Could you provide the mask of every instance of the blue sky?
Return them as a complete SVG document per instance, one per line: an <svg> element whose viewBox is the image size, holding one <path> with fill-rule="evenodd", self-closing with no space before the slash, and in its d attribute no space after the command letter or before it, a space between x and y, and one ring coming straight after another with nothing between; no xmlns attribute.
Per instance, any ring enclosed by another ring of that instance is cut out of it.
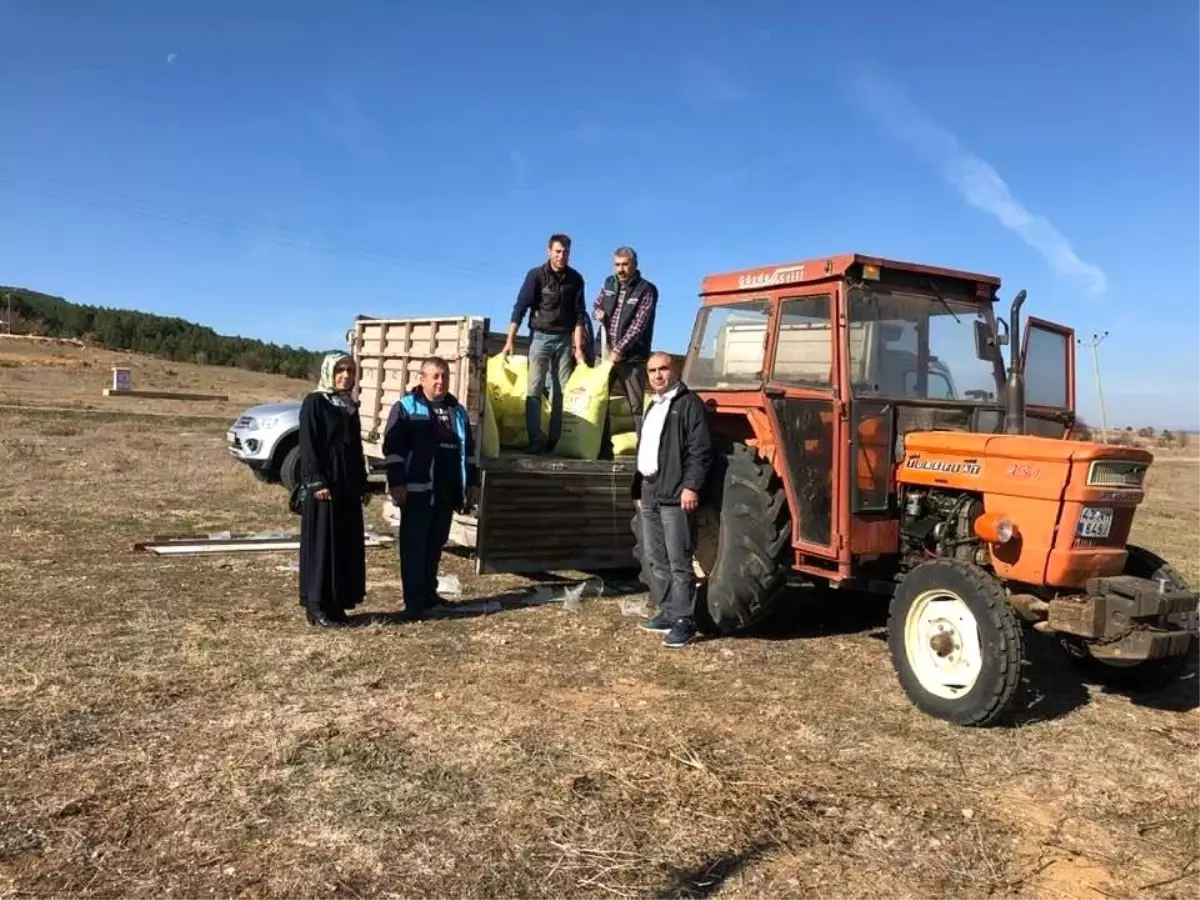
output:
<svg viewBox="0 0 1200 900"><path fill-rule="evenodd" d="M612 247L631 243L663 295L656 344L683 350L703 274L853 250L1000 275L1005 300L1026 287L1026 313L1070 323L1085 335L1108 330L1100 352L1110 424L1200 425L1197 14L1195 0L1158 0L1151 15L1133 13L1128 2L963 4L950 2L827 4L767 2L634 3L424 2L207 1L187 4L144 0L0 0L6 51L0 58L0 280L92 303L184 316L226 331L316 347L335 345L355 314L485 314L502 328L524 271L543 259L546 234L563 229L575 238L574 262L593 292L609 270ZM1080 412L1098 419L1090 358L1081 353L1078 377Z"/></svg>

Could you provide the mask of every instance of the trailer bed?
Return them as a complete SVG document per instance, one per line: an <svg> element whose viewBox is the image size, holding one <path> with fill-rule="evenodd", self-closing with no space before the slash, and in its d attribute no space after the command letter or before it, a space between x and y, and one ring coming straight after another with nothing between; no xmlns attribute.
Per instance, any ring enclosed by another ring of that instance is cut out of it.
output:
<svg viewBox="0 0 1200 900"><path fill-rule="evenodd" d="M571 570L586 571L627 570L634 566L631 487L635 467L632 458L590 461L518 455L481 460L482 485L476 537L476 570L480 573L524 573Z"/></svg>
<svg viewBox="0 0 1200 900"><path fill-rule="evenodd" d="M418 318L379 318L358 316L348 337L362 372L359 394L363 447L373 483L382 490L382 434L390 407L419 380L421 360L436 353L449 361L451 389L466 408L476 439L476 459L481 471L480 504L474 515L455 515L450 542L474 553L476 573L517 573L628 570L634 566L630 491L634 468L632 456L608 461L574 460L505 450L501 457L484 457L479 451L486 392L486 358L502 348L505 335L490 330L489 319L477 316ZM518 337L515 350L526 354L529 338Z"/></svg>

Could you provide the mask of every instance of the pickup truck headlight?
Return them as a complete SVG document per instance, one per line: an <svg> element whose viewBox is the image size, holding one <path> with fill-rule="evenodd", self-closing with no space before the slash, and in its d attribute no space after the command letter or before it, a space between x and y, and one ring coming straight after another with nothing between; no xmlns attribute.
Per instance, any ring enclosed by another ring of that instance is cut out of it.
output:
<svg viewBox="0 0 1200 900"><path fill-rule="evenodd" d="M247 426L249 430L270 430L274 428L279 424L280 420L279 416L267 416L259 418L252 418Z"/></svg>

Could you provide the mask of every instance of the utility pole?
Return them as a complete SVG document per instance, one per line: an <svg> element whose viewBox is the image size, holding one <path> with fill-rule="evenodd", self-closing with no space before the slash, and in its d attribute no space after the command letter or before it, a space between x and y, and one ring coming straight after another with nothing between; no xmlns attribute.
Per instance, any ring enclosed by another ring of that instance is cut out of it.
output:
<svg viewBox="0 0 1200 900"><path fill-rule="evenodd" d="M1101 433L1102 443L1107 443L1107 425L1106 410L1098 360L1097 346L1108 336L1108 330L1098 335L1094 333L1088 342L1077 338L1077 343L1089 346L1091 350L1096 387L1100 406L1101 426Z"/></svg>

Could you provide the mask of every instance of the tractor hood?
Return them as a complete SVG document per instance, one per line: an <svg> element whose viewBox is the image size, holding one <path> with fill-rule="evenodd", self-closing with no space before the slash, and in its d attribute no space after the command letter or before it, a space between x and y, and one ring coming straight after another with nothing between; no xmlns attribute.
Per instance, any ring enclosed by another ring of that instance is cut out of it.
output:
<svg viewBox="0 0 1200 900"><path fill-rule="evenodd" d="M1064 491L1081 499L1086 495L1104 493L1105 499L1124 505L1135 505L1143 499L1143 479L1154 455L1142 449L1025 435L985 434L951 431L925 431L904 434L898 477L900 482L1002 495L1064 500Z"/></svg>
<svg viewBox="0 0 1200 900"><path fill-rule="evenodd" d="M982 497L984 510L1008 518L1017 530L1015 539L993 548L992 563L1000 576L1020 582L1080 588L1092 577L1120 575L1126 557L1125 546L1136 508L1144 498L1144 479L1154 454L1141 449L1023 435L931 431L907 433L897 475L900 484L929 490L958 491Z"/></svg>
<svg viewBox="0 0 1200 900"><path fill-rule="evenodd" d="M1153 453L1138 448L1114 446L1092 442L1072 441L1028 435L984 434L954 431L924 431L909 433L903 437L904 457L909 458L919 457L932 458L952 457L961 461L967 458L997 460L1026 464L1049 463L1087 462L1099 459L1127 461L1148 466L1153 460Z"/></svg>

